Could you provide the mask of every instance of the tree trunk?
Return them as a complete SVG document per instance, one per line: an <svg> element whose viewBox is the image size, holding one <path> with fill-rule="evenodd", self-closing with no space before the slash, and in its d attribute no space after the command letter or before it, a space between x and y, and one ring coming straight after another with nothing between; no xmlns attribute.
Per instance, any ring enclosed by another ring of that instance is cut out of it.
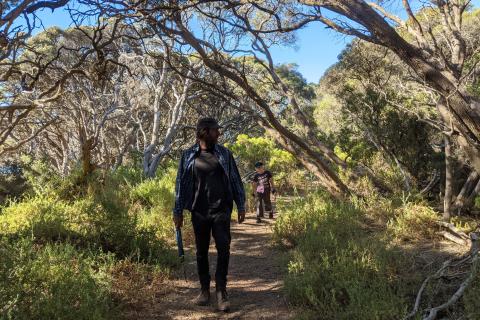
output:
<svg viewBox="0 0 480 320"><path fill-rule="evenodd" d="M421 193L419 194L424 195L431 191L438 182L439 175L437 170L435 169L432 175L432 177L428 184L425 186L426 187L419 192Z"/></svg>
<svg viewBox="0 0 480 320"><path fill-rule="evenodd" d="M160 137L160 122L161 118L160 107L160 101L164 96L164 85L163 80L166 73L166 62L163 66L162 80L159 81L155 96L154 109L153 129L150 143L144 151L143 162L143 170L146 177L153 178L161 161L170 151L179 126L185 115L186 111L186 103L192 82L191 78L193 74L191 70L188 71L186 78L183 84L182 90L180 94L174 93L176 100L174 105L170 106L169 113L170 121L161 146L159 151L156 155L154 152L159 143Z"/></svg>
<svg viewBox="0 0 480 320"><path fill-rule="evenodd" d="M467 199L465 205L466 206L470 207L470 206L474 205L475 200L476 196L480 193L480 179L475 186L475 187Z"/></svg>
<svg viewBox="0 0 480 320"><path fill-rule="evenodd" d="M466 155L475 171L480 174L480 150L473 146L463 135L457 136L457 141L459 145ZM455 128L455 124L447 106L446 99L441 97L437 102L436 106L440 116L445 124L447 128Z"/></svg>
<svg viewBox="0 0 480 320"><path fill-rule="evenodd" d="M94 170L94 166L92 162L91 144L91 140L89 139L86 143L82 145L82 157L81 159L82 163L82 167L83 177L86 177L90 175Z"/></svg>
<svg viewBox="0 0 480 320"><path fill-rule="evenodd" d="M146 177L150 178L154 178L159 165L163 159L171 149L171 145L166 151L162 146L162 150L154 156L153 155L152 160L150 164L146 173L145 172Z"/></svg>
<svg viewBox="0 0 480 320"><path fill-rule="evenodd" d="M94 166L92 162L92 156L93 140L92 138L88 138L86 132L83 128L79 128L79 139L81 151L82 178L84 179L91 174L94 170Z"/></svg>
<svg viewBox="0 0 480 320"><path fill-rule="evenodd" d="M409 174L405 171L407 171L400 162L395 154L386 148L374 134L364 128L364 133L368 140L376 147L379 152L383 153L386 157L387 162L389 162L390 166L393 170L398 169L398 170L402 176L403 181L404 185L405 191L410 192L411 188Z"/></svg>
<svg viewBox="0 0 480 320"><path fill-rule="evenodd" d="M472 171L469 175L467 179L456 198L453 202L453 206L452 210L457 210L458 214L460 214L460 210L465 207L468 197L473 191L474 188L477 183L479 175L476 171Z"/></svg>
<svg viewBox="0 0 480 320"><path fill-rule="evenodd" d="M453 175L452 170L453 172L452 163L452 155L450 137L446 136L444 137L445 144L445 165L446 169L445 174L446 174L445 179L445 185L444 206L443 218L446 222L450 219L451 215L452 191L453 187L452 185Z"/></svg>
<svg viewBox="0 0 480 320"><path fill-rule="evenodd" d="M66 176L68 173L68 168L69 152L69 148L68 143L65 139L61 139L62 153L62 159L61 172L62 176Z"/></svg>

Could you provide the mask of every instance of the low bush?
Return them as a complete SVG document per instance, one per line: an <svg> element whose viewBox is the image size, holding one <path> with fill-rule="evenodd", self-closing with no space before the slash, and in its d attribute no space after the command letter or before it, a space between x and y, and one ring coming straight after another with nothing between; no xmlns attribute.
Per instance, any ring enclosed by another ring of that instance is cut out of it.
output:
<svg viewBox="0 0 480 320"><path fill-rule="evenodd" d="M9 199L17 199L21 197L24 192L26 188L26 182L22 175L18 172L10 173L4 173L0 172L0 205L4 204ZM0 167L1 170L1 164Z"/></svg>
<svg viewBox="0 0 480 320"><path fill-rule="evenodd" d="M147 179L132 187L130 194L132 201L139 201L144 205L150 207L155 207L166 212L170 212L174 204L174 195L176 172L176 167L170 167L163 173L161 177L153 179Z"/></svg>
<svg viewBox="0 0 480 320"><path fill-rule="evenodd" d="M99 319L105 319L114 318L114 312L110 297L109 290L111 280L108 271L113 262L113 256L96 251L79 251L69 244L58 243L39 246L27 238L15 241L4 238L0 240L0 254L2 258L0 266L0 319Z"/></svg>
<svg viewBox="0 0 480 320"><path fill-rule="evenodd" d="M320 313L323 319L395 319L406 313L408 303L405 298L411 285L418 283L417 275L404 274L412 262L402 251L392 246L378 233L372 233L365 225L364 212L351 203L333 200L324 193L315 193L303 199L296 200L285 206L274 227L274 235L276 240L281 242L286 239L294 246L291 259L288 265L288 274L285 281L285 291L293 304L306 307L302 317L307 318L317 318Z"/></svg>
<svg viewBox="0 0 480 320"><path fill-rule="evenodd" d="M131 265L134 270L142 270L147 280L150 274L159 281L180 263L172 245L173 233L172 212L175 173L172 168L167 169L164 175L150 180L141 179L137 170L122 168L112 173L98 172L82 182L76 173L64 178L44 173L42 165L37 163L34 171L29 171L30 191L24 198L8 202L6 206L0 208L0 319L97 319L118 318L115 313L128 299L118 295L120 281L116 278L125 264ZM40 178L36 182L35 175Z"/></svg>
<svg viewBox="0 0 480 320"><path fill-rule="evenodd" d="M438 228L436 224L440 217L432 208L425 204L413 203L407 203L395 210L395 215L388 221L387 226L388 231L398 240L405 241L431 239L435 236L435 232Z"/></svg>
<svg viewBox="0 0 480 320"><path fill-rule="evenodd" d="M477 269L476 270L475 277L466 291L462 299L463 304L465 309L465 315L467 319L472 320L480 319L480 302L478 298L480 295L480 266L478 264L473 267Z"/></svg>
<svg viewBox="0 0 480 320"><path fill-rule="evenodd" d="M274 239L283 241L286 240L291 244L296 244L304 235L307 230L317 228L324 223L325 219L329 219L339 214L355 217L359 216L359 211L351 205L344 202L336 202L331 199L327 193L321 191L317 191L306 198L298 198L287 204L280 202L278 210L287 213L279 216L274 226Z"/></svg>
<svg viewBox="0 0 480 320"><path fill-rule="evenodd" d="M61 239L82 247L98 247L107 252L113 252L120 258L134 256L144 261L161 261L171 266L175 264L175 257L161 236L165 236L165 232L157 232L152 228L148 228L141 224L136 214L132 214L119 203L103 195L95 198L90 196L70 202L59 199L38 196L13 204L5 208L0 216L0 234L21 237L32 237L35 241L44 243ZM163 224L159 224L158 228L162 230L168 222L166 220Z"/></svg>
<svg viewBox="0 0 480 320"><path fill-rule="evenodd" d="M73 234L67 225L67 204L59 199L54 197L45 197L39 196L26 199L20 202L15 202L4 208L0 218L0 234L9 235L16 234L20 236L30 236L47 240L55 240L61 238L65 238Z"/></svg>

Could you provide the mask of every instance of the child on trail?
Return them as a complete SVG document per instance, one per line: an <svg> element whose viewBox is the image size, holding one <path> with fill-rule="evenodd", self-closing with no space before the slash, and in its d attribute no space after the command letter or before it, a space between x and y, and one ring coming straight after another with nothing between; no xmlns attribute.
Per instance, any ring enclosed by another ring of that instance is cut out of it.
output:
<svg viewBox="0 0 480 320"><path fill-rule="evenodd" d="M254 175L252 184L253 188L253 195L255 196L257 209L256 211L257 223L260 223L262 218L264 217L264 211L269 212L269 218L272 219L273 217L272 202L271 204L270 193L275 194L276 191L274 187L273 181L273 177L270 171L265 170L264 166L262 162L257 162L255 165L256 174Z"/></svg>

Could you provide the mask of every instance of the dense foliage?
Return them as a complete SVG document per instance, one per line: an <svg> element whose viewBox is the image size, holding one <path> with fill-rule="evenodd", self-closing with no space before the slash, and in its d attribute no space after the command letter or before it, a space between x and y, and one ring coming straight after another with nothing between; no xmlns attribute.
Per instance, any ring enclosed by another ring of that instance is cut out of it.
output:
<svg viewBox="0 0 480 320"><path fill-rule="evenodd" d="M2 302L0 315L1 319L105 319L113 317L122 306L114 289L117 285L116 270L129 261L141 268L152 266L158 275L168 275L178 264L175 252L171 247L173 226L171 220L171 211L176 170L171 166L157 179L143 180L141 170L123 167L116 172L95 175L85 184L79 182L79 174L63 178L44 171L49 167L36 161L31 168L24 168L31 187L22 200L12 200L0 209L0 250L2 257L0 268L0 298ZM190 241L188 231L185 240Z"/></svg>
<svg viewBox="0 0 480 320"><path fill-rule="evenodd" d="M439 261L426 262L417 260L420 251L414 247L404 247L405 241L418 244L434 238L434 224L438 216L423 202L404 204L387 200L376 199L374 208L370 206L368 201L353 198L347 202L335 200L324 192L317 192L281 206L282 214L277 220L274 227L274 238L280 246L292 247L285 284L285 289L289 299L303 310L301 317L307 319L317 319L320 313L324 319L401 319L408 314L421 282L435 268ZM467 313L469 319L477 319L478 301L472 300L472 296L478 289L478 282L467 291L460 307L450 311L452 316ZM428 301L433 304L448 298L451 292L439 291L438 287L432 287ZM372 226L372 219L378 222ZM386 224L380 223L382 219Z"/></svg>

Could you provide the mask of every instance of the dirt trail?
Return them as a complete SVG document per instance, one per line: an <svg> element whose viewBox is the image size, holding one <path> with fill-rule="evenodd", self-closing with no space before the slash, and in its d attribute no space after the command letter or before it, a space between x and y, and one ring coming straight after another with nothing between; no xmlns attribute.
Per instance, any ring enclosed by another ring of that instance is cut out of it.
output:
<svg viewBox="0 0 480 320"><path fill-rule="evenodd" d="M163 291L156 294L146 315L141 312L136 314L136 317L154 319L292 319L293 311L288 307L282 292L283 281L282 283L281 253L271 246L271 220L265 219L261 224L257 224L251 214L242 225L232 222L232 238L228 290L231 303L231 311L227 313L215 312L214 284L212 280L212 304L204 307L195 306L190 302L199 292L199 286L196 273L196 265L193 249L188 250L188 258L186 262L187 279L171 280L166 283ZM216 250L212 239L210 249L210 271L213 277L215 271L216 257ZM183 271L179 273L179 277L183 279Z"/></svg>

